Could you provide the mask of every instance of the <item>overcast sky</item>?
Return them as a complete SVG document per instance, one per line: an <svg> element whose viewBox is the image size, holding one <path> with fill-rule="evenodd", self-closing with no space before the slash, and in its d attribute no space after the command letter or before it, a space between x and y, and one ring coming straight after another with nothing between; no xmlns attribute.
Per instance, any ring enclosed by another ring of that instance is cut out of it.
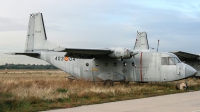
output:
<svg viewBox="0 0 200 112"><path fill-rule="evenodd" d="M43 13L43 16L48 40L52 41L64 47L85 48L94 48L117 47L129 47L133 49L137 32L138 31L146 31L148 36L150 47L156 48L158 38L160 41L160 45L159 50L168 52L175 50L179 50L187 52L199 54L199 50L200 46L199 42L200 38L200 0L194 0L190 1L186 0L116 0L0 0L0 64L9 63L44 63L44 61L34 60L29 58L14 56L4 55L3 52L23 52L24 50L25 42L27 31L29 16L30 14L39 12Z"/></svg>

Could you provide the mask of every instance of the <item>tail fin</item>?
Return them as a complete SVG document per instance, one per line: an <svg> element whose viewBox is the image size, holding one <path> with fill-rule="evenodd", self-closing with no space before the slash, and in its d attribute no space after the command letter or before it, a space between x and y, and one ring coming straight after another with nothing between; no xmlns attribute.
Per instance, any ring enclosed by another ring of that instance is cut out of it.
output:
<svg viewBox="0 0 200 112"><path fill-rule="evenodd" d="M134 49L137 50L148 50L149 48L148 40L147 37L147 33L145 32L137 32L137 36Z"/></svg>
<svg viewBox="0 0 200 112"><path fill-rule="evenodd" d="M44 23L42 13L32 13L34 14L30 14L28 30L27 35L25 48L25 52L29 52L45 50L51 50L55 48L60 47L58 46L53 44L47 41L47 39Z"/></svg>

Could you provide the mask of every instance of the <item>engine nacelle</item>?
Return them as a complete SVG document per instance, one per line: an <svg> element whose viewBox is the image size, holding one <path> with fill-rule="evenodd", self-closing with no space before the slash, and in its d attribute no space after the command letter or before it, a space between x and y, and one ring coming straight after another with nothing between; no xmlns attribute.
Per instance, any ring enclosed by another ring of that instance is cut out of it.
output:
<svg viewBox="0 0 200 112"><path fill-rule="evenodd" d="M117 47L115 48L111 48L113 51L114 52L108 55L108 56L119 59L129 59L134 55L136 54L132 52L134 51L129 50L131 49L121 47Z"/></svg>

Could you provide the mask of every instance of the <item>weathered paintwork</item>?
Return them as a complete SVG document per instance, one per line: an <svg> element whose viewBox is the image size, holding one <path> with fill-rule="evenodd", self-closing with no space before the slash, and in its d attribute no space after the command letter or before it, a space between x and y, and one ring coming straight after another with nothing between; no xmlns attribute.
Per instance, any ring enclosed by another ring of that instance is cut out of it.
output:
<svg viewBox="0 0 200 112"><path fill-rule="evenodd" d="M178 80L192 76L197 72L194 69L188 65L183 63L179 60L177 56L171 53L160 52L150 51L146 32L138 32L136 41L134 49L121 47L101 49L89 49L67 48L61 47L57 45L51 43L47 41L46 33L43 20L41 13L35 13L30 16L27 38L26 45L24 53L11 53L17 55L25 55L41 59L55 66L72 75L73 78L82 79L90 81L96 81L101 80L105 81L108 80L115 81L119 81L150 82L162 82Z"/></svg>
<svg viewBox="0 0 200 112"><path fill-rule="evenodd" d="M188 64L197 70L197 72L195 76L200 77L200 55L198 54L193 54L185 52L179 51L174 51L171 53L175 53L183 62Z"/></svg>

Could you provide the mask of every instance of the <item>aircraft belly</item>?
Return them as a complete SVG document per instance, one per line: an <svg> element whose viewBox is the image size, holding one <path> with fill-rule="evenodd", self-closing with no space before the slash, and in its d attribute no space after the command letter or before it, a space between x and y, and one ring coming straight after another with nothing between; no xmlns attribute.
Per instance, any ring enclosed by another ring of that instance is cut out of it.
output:
<svg viewBox="0 0 200 112"><path fill-rule="evenodd" d="M93 62L92 72L94 79L94 80L103 79L101 80L105 79L104 80L106 79L111 80L107 77L112 77L113 80L123 80L121 79L128 81L133 81L133 70L134 66L132 66L132 62L135 62L131 59L123 60L123 61L115 59L94 59ZM118 77L118 79L114 79L114 77ZM126 65L123 64L126 63ZM125 78L122 78L123 77Z"/></svg>

